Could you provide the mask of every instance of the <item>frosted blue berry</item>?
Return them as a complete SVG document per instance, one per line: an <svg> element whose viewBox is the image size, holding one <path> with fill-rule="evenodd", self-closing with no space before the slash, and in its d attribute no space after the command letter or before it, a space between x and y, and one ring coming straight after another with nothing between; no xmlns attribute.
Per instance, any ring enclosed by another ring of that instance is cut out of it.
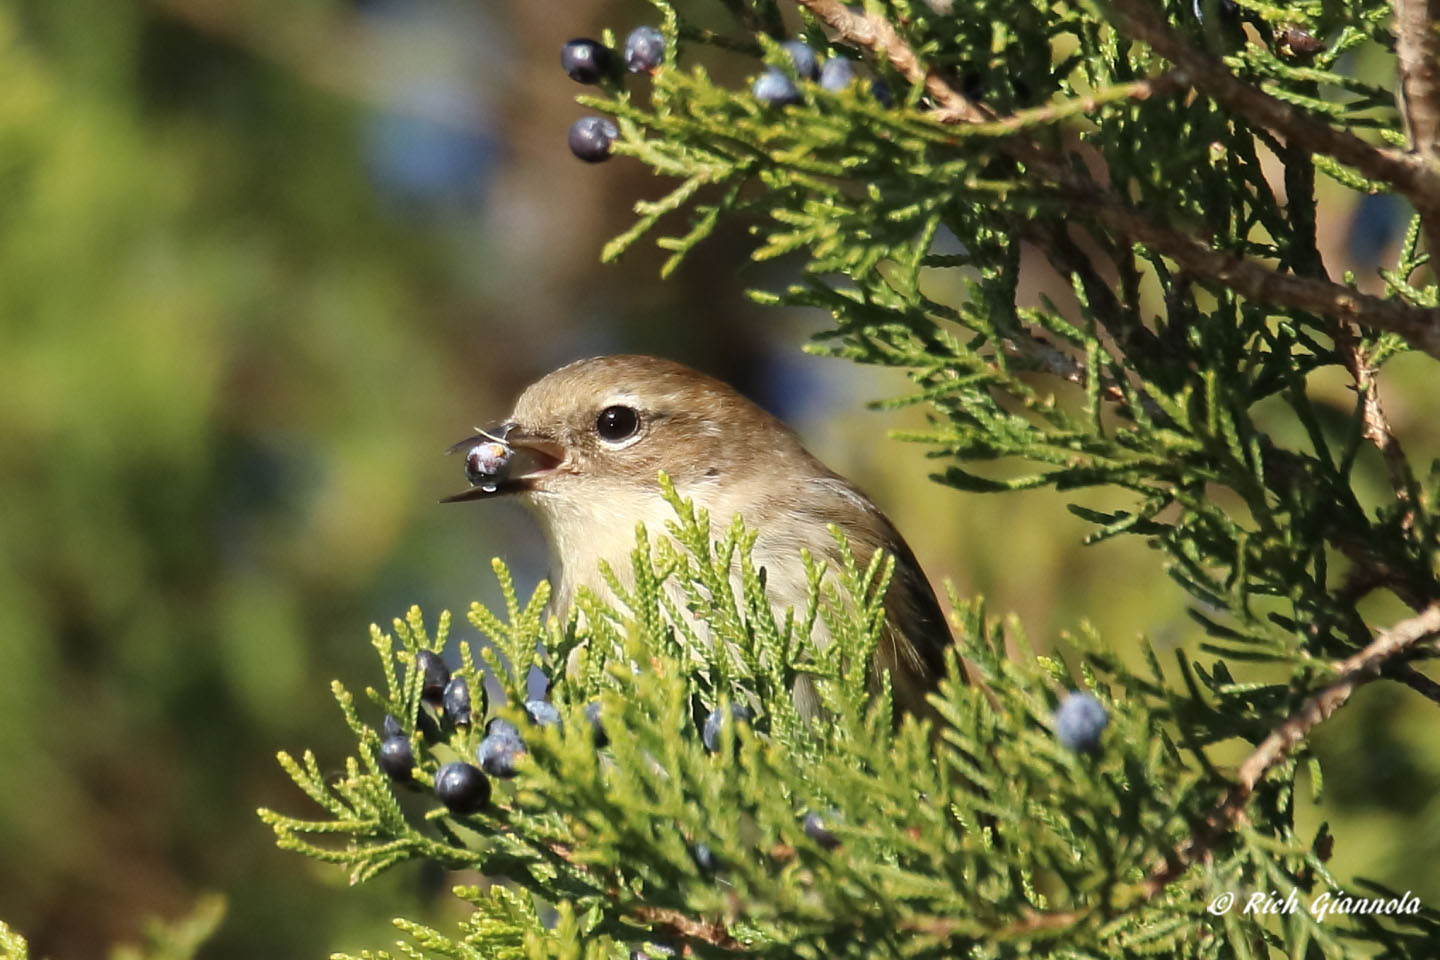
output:
<svg viewBox="0 0 1440 960"><path fill-rule="evenodd" d="M442 703L445 689L451 678L450 671L438 654L422 649L416 656L416 668L422 672L421 699L438 707Z"/></svg>
<svg viewBox="0 0 1440 960"><path fill-rule="evenodd" d="M571 126L568 136L568 144L571 151L577 158L588 163L597 163L608 159L611 154L611 146L619 134L615 124L608 119L597 116L587 116L578 120Z"/></svg>
<svg viewBox="0 0 1440 960"><path fill-rule="evenodd" d="M833 57L825 62L820 72L819 83L822 88L828 91L838 93L853 83L855 79L855 72L851 61L842 57Z"/></svg>
<svg viewBox="0 0 1440 960"><path fill-rule="evenodd" d="M624 51L624 58L627 69L635 73L652 73L663 63L666 45L664 35L657 29L650 26L640 26L633 30L627 38Z"/></svg>
<svg viewBox="0 0 1440 960"><path fill-rule="evenodd" d="M841 842L839 838L827 828L824 818L814 812L807 812L804 816L802 822L802 830L809 838L826 850L832 850L839 846Z"/></svg>
<svg viewBox="0 0 1440 960"><path fill-rule="evenodd" d="M561 716L557 708L551 703L541 700L530 700L525 703L524 708L533 723L538 726L561 726Z"/></svg>
<svg viewBox="0 0 1440 960"><path fill-rule="evenodd" d="M409 739L401 734L387 738L382 742L377 754L378 763L381 769L393 779L402 780L408 779L415 765L415 761Z"/></svg>
<svg viewBox="0 0 1440 960"><path fill-rule="evenodd" d="M672 957L677 953L674 948L664 943L651 942L631 949L630 960L655 960L655 958Z"/></svg>
<svg viewBox="0 0 1440 960"><path fill-rule="evenodd" d="M517 760L528 749L515 726L501 719L495 719L487 726L486 735L477 748L476 756L482 770L492 776L505 779L512 778L518 774Z"/></svg>
<svg viewBox="0 0 1440 960"><path fill-rule="evenodd" d="M496 736L509 737L515 739L521 739L519 730L507 720L498 717L490 720L485 727L486 736Z"/></svg>
<svg viewBox="0 0 1440 960"><path fill-rule="evenodd" d="M1109 721L1107 712L1098 699L1088 692L1072 692L1062 699L1054 714L1054 723L1057 736L1062 745L1071 750L1079 752L1092 752L1098 748L1101 736Z"/></svg>
<svg viewBox="0 0 1440 960"><path fill-rule="evenodd" d="M473 813L485 807L489 802L491 791L489 782L481 771L471 764L462 762L452 762L441 767L436 773L434 790L437 798L454 813L464 814Z"/></svg>
<svg viewBox="0 0 1440 960"><path fill-rule="evenodd" d="M796 73L801 79L814 80L820 76L820 67L815 51L802 41L795 40L782 44L782 48L788 53L795 68Z"/></svg>
<svg viewBox="0 0 1440 960"><path fill-rule="evenodd" d="M451 679L444 691L443 698L444 711L451 724L457 727L468 726L471 722L471 701L468 683L464 677L457 676Z"/></svg>
<svg viewBox="0 0 1440 960"><path fill-rule="evenodd" d="M587 38L577 38L569 41L562 47L561 64L567 75L573 80L582 84L593 85L598 83L613 71L614 64L612 52L605 46L597 41Z"/></svg>
<svg viewBox="0 0 1440 960"><path fill-rule="evenodd" d="M609 739L601 718L601 702L593 701L584 706L584 715L591 725L594 745L598 748L602 748L608 745Z"/></svg>
<svg viewBox="0 0 1440 960"><path fill-rule="evenodd" d="M757 99L770 106L781 106L801 103L803 99L793 80L783 72L772 67L766 69L755 81L752 87L752 93Z"/></svg>
<svg viewBox="0 0 1440 960"><path fill-rule="evenodd" d="M725 715L719 707L710 712L705 721L702 730L702 743L707 750L712 753L716 752L720 749L723 726L725 726ZM735 721L748 724L751 719L751 712L741 705L731 704L730 715Z"/></svg>

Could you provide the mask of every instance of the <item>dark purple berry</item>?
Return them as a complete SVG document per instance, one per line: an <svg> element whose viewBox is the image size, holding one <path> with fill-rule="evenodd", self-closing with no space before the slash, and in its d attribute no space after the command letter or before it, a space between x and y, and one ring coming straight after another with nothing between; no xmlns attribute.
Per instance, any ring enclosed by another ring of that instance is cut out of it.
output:
<svg viewBox="0 0 1440 960"><path fill-rule="evenodd" d="M444 689L443 702L445 714L453 726L460 727L471 725L471 701L468 683L464 677L455 676Z"/></svg>
<svg viewBox="0 0 1440 960"><path fill-rule="evenodd" d="M766 105L779 106L802 103L803 99L797 87L788 75L778 69L772 67L766 69L756 80L752 87L752 94Z"/></svg>
<svg viewBox="0 0 1440 960"><path fill-rule="evenodd" d="M839 92L852 84L855 79L855 72L851 61L842 57L833 57L825 62L820 72L819 83L822 88L831 92Z"/></svg>
<svg viewBox="0 0 1440 960"><path fill-rule="evenodd" d="M481 771L471 764L460 762L453 762L440 767L435 776L435 795L452 812L460 814L474 813L485 807L489 802L491 790L489 782Z"/></svg>
<svg viewBox="0 0 1440 960"><path fill-rule="evenodd" d="M508 721L502 718L497 717L492 719L486 724L485 731L486 736L503 736L521 740L520 731Z"/></svg>
<svg viewBox="0 0 1440 960"><path fill-rule="evenodd" d="M633 30L627 38L624 51L624 58L627 69L635 73L653 73L663 63L666 45L664 35L656 28L649 26L640 26Z"/></svg>
<svg viewBox="0 0 1440 960"><path fill-rule="evenodd" d="M608 745L609 739L601 718L601 701L593 701L586 705L583 711L592 728L594 745L598 748L602 748Z"/></svg>
<svg viewBox="0 0 1440 960"><path fill-rule="evenodd" d="M1098 748L1101 736L1109 721L1108 715L1104 707L1096 697L1087 692L1072 692L1064 697L1055 711L1054 720L1057 737L1063 746L1076 752L1093 752Z"/></svg>
<svg viewBox="0 0 1440 960"><path fill-rule="evenodd" d="M568 136L568 144L572 153L578 158L588 163L597 163L608 159L611 154L611 145L618 136L618 128L608 119L596 116L587 116L578 120L571 126Z"/></svg>
<svg viewBox="0 0 1440 960"><path fill-rule="evenodd" d="M508 779L518 775L517 760L527 749L523 740L513 726L502 720L493 720L487 729L487 734L477 748L476 755L481 768L491 776Z"/></svg>
<svg viewBox="0 0 1440 960"><path fill-rule="evenodd" d="M421 693L421 699L438 707L443 701L444 691L451 678L450 671L438 654L422 649L416 656L416 665L423 675Z"/></svg>
<svg viewBox="0 0 1440 960"><path fill-rule="evenodd" d="M841 842L837 836L827 828L825 821L819 814L812 812L806 812L802 822L802 829L806 836L826 850L832 850L839 846Z"/></svg>
<svg viewBox="0 0 1440 960"><path fill-rule="evenodd" d="M377 757L379 765L384 772L392 778L398 780L408 779L415 765L415 760L409 739L402 735L390 736L380 744Z"/></svg>
<svg viewBox="0 0 1440 960"><path fill-rule="evenodd" d="M613 72L614 62L612 53L607 47L595 40L586 38L577 38L569 41L562 47L561 64L567 75L573 80L581 84L594 85Z"/></svg>
<svg viewBox="0 0 1440 960"><path fill-rule="evenodd" d="M789 55L799 78L813 81L819 77L820 71L819 63L815 51L802 41L795 40L784 43L782 47Z"/></svg>
<svg viewBox="0 0 1440 960"><path fill-rule="evenodd" d="M702 742L707 751L713 753L718 752L720 748L723 729L725 725L725 715L718 706L707 717L702 728ZM730 715L735 721L748 724L751 719L751 712L746 708L737 704L732 704L730 708Z"/></svg>
<svg viewBox="0 0 1440 960"><path fill-rule="evenodd" d="M468 452L465 461L465 470L467 481L473 486L497 481L509 463L513 452L506 444L494 441L486 441L472 447Z"/></svg>
<svg viewBox="0 0 1440 960"><path fill-rule="evenodd" d="M385 739L404 736L404 731L402 725L394 716L388 714L383 718L382 725L382 731Z"/></svg>
<svg viewBox="0 0 1440 960"><path fill-rule="evenodd" d="M870 90L872 97L882 106L888 108L892 106L894 101L889 85L881 78L874 78L871 83Z"/></svg>

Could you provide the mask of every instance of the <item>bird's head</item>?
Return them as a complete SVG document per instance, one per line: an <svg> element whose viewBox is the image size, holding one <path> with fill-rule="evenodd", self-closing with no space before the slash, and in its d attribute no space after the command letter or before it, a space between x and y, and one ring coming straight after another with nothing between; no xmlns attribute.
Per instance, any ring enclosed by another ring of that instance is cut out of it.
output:
<svg viewBox="0 0 1440 960"><path fill-rule="evenodd" d="M604 512L634 496L655 497L657 475L664 471L683 492L726 487L772 473L784 484L786 472L822 470L787 427L726 384L675 362L644 356L619 355L587 359L562 367L529 386L520 396L509 419L494 431L514 452L513 460L494 484L482 483L447 500L471 500L518 493L540 512L584 510L589 504Z"/></svg>

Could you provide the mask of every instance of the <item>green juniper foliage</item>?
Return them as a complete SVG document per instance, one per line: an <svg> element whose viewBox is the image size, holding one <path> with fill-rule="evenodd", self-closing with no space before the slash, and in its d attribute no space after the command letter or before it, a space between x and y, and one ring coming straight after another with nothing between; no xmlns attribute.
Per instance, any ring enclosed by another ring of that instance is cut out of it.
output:
<svg viewBox="0 0 1440 960"><path fill-rule="evenodd" d="M614 150L679 183L603 251L611 259L681 218L689 225L659 239L669 272L728 216L751 223L757 261L792 254L804 280L761 301L822 308L834 322L814 350L907 370L932 426L902 438L930 445L940 483L976 492L1103 487L1131 501L1107 512L1075 505L1095 541L1142 536L1193 603L1200 650L1166 666L1148 646L1138 673L1084 627L1069 638L1076 656L1035 655L1018 627L953 596L958 657L935 699L939 720L892 722L888 691L866 685L890 561L813 575L807 609L774 612L742 526L719 530L667 488L677 515L666 531L637 531L633 590L612 579L616 603L583 594L569 621L546 620L546 585L523 604L497 561L505 614L471 608L483 645L460 644L460 672L476 695L476 723L453 728L421 702L416 653L447 646L448 616L430 635L418 610L374 638L384 684L359 700L337 683L334 693L359 745L338 781L309 753L280 762L325 814L314 820L263 810L283 847L345 866L354 882L412 858L478 870L486 882L455 890L474 910L455 932L397 920L407 957L623 956L647 943L700 955L839 956L1433 956L1440 947L1440 915L1420 904L1395 914L1316 917L1303 908L1317 895L1398 896L1326 868L1334 837L1295 830L1296 772L1322 783L1307 737L1363 683L1384 676L1435 698L1436 685L1414 669L1440 629L1435 503L1440 470L1414 471L1379 402L1378 374L1397 355L1440 356L1440 304L1428 253L1440 238L1440 94L1413 59L1440 43L1383 3L995 2L727 3L658 4L667 58L647 81L611 76L584 103L617 119ZM1321 191L1394 192L1416 211L1379 296L1327 275L1316 232ZM451 814L429 791L440 764L472 760L488 715L515 723L528 745L518 773L476 814ZM1111 720L1094 754L1066 751L1051 729L1057 700L1076 685L1095 693ZM785 71L804 103L777 107L711 77L720 62ZM860 79L837 92L800 78L781 43L798 35L824 56L854 59ZM411 781L393 783L376 763L383 714L400 718L418 762ZM532 668L548 675L562 726L534 727L520 710ZM1063 277L1074 299L1021 306L1022 277L1038 269ZM1300 897L1293 913L1206 910L1218 895ZM798 717L789 694L799 674L811 676L826 708L818 721ZM699 740L705 716L742 703L751 721L727 723L713 755ZM1316 380L1340 375L1356 392L1348 415L1316 400ZM1228 740L1254 748L1239 770L1219 768L1210 749ZM1378 504L1361 489L1361 463L1381 463L1387 484ZM805 814L818 812L839 845L806 835ZM1355 73L1360 60L1385 62L1382 82ZM817 650L809 636L822 617L834 642ZM504 691L503 703L484 704L486 674ZM604 746L585 712L598 706Z"/></svg>

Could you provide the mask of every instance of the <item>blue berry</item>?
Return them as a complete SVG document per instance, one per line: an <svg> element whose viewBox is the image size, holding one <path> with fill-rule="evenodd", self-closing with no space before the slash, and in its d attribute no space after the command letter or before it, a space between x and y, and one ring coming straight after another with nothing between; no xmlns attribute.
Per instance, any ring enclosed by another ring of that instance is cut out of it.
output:
<svg viewBox="0 0 1440 960"><path fill-rule="evenodd" d="M1079 752L1092 752L1098 748L1101 736L1109 721L1107 712L1098 699L1088 692L1072 692L1064 697L1054 713L1054 722L1057 736L1062 745L1071 750Z"/></svg>
<svg viewBox="0 0 1440 960"><path fill-rule="evenodd" d="M851 61L842 57L833 57L825 62L820 72L819 83L822 88L831 92L839 92L852 84L855 79L855 72Z"/></svg>
<svg viewBox="0 0 1440 960"><path fill-rule="evenodd" d="M797 76L804 79L813 81L819 77L820 71L819 63L815 52L806 44L801 41L796 40L783 43L782 47L789 55L794 66Z"/></svg>
<svg viewBox="0 0 1440 960"><path fill-rule="evenodd" d="M585 706L584 713L592 728L594 745L598 748L602 748L608 745L609 739L601 718L601 701L593 701Z"/></svg>
<svg viewBox="0 0 1440 960"><path fill-rule="evenodd" d="M789 76L774 67L769 67L757 78L752 87L752 92L755 97L767 105L776 106L799 104L803 99L798 89Z"/></svg>
<svg viewBox="0 0 1440 960"><path fill-rule="evenodd" d="M653 73L663 63L666 47L664 35L656 28L649 26L639 26L627 36L624 53L624 58L627 69L635 73Z"/></svg>
<svg viewBox="0 0 1440 960"><path fill-rule="evenodd" d="M870 90L872 96L881 106L889 108L893 105L894 100L889 85L881 78L875 78L871 81Z"/></svg>
<svg viewBox="0 0 1440 960"><path fill-rule="evenodd" d="M804 816L802 823L802 830L809 838L826 850L832 850L839 846L841 842L839 838L826 827L825 820L818 814L814 812L807 812Z"/></svg>
<svg viewBox="0 0 1440 960"><path fill-rule="evenodd" d="M503 720L496 719L489 724L486 735L477 748L476 756L481 768L492 776L507 779L518 775L517 759L528 750L523 740L514 726Z"/></svg>
<svg viewBox="0 0 1440 960"><path fill-rule="evenodd" d="M609 158L613 141L618 137L618 130L613 122L605 118L596 116L587 116L578 120L571 126L568 136L568 144L571 151L576 157L588 163L599 163Z"/></svg>
<svg viewBox="0 0 1440 960"><path fill-rule="evenodd" d="M524 708L533 723L539 726L561 726L561 716L558 710L551 703L541 700L531 700L526 702Z"/></svg>
<svg viewBox="0 0 1440 960"><path fill-rule="evenodd" d="M444 689L443 704L445 713L452 725L457 727L470 726L472 714L470 692L468 683L464 677L455 676Z"/></svg>
<svg viewBox="0 0 1440 960"><path fill-rule="evenodd" d="M451 675L442 658L434 652L422 650L416 654L416 668L423 673L421 699L426 702L439 706L443 700L445 687L449 683Z"/></svg>
<svg viewBox="0 0 1440 960"><path fill-rule="evenodd" d="M711 711L704 722L701 739L704 746L711 753L717 752L720 748L722 730L725 724L725 716L719 707ZM746 708L737 704L731 704L730 715L735 721L748 724L751 719L751 712Z"/></svg>
<svg viewBox="0 0 1440 960"><path fill-rule="evenodd" d="M612 52L605 46L597 41L587 38L577 38L569 41L562 47L561 64L567 75L576 82L589 85L597 84L606 76L612 73L614 64Z"/></svg>
<svg viewBox="0 0 1440 960"><path fill-rule="evenodd" d="M435 775L435 795L452 812L462 814L473 813L488 805L491 789L489 782L481 771L471 764L463 762L452 762L441 767Z"/></svg>
<svg viewBox="0 0 1440 960"><path fill-rule="evenodd" d="M382 731L385 739L404 736L404 731L402 725L394 716L387 714L382 721Z"/></svg>
<svg viewBox="0 0 1440 960"><path fill-rule="evenodd" d="M696 843L690 849L690 854L693 861L702 872L709 874L716 872L719 868L720 862L707 845L703 843Z"/></svg>
<svg viewBox="0 0 1440 960"><path fill-rule="evenodd" d="M674 948L664 943L652 942L633 948L630 954L630 960L655 960L655 958L672 957L676 952Z"/></svg>
<svg viewBox="0 0 1440 960"><path fill-rule="evenodd" d="M382 770L393 779L401 780L408 779L415 765L415 761L409 739L402 735L388 737L382 742L377 755L378 763Z"/></svg>

